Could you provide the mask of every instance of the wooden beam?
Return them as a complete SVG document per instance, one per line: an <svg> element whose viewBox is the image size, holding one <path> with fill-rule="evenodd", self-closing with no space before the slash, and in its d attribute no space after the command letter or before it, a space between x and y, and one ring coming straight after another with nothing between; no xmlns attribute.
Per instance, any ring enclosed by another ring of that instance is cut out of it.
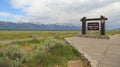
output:
<svg viewBox="0 0 120 67"><path fill-rule="evenodd" d="M89 18L91 19L86 19L86 21L90 21L101 20L101 18ZM104 18L104 20L107 20L107 18Z"/></svg>
<svg viewBox="0 0 120 67"><path fill-rule="evenodd" d="M84 19L87 17L84 17L80 20L83 21L93 21L105 19L103 20L109 20L103 16L99 17L101 18L92 18Z"/></svg>

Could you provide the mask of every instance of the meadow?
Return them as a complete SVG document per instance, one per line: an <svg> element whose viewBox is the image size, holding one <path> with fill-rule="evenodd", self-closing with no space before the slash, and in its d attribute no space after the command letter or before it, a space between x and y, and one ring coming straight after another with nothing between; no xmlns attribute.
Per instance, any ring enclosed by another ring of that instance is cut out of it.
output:
<svg viewBox="0 0 120 67"><path fill-rule="evenodd" d="M18 40L18 41L7 43L9 44L0 44L0 67L67 67L67 62L71 60L80 60L82 57L80 53L73 47L72 47L67 43L64 40L65 37L77 36L77 33L80 31L9 31L3 30L5 31L0 31L0 41L13 40ZM27 39L25 38L30 38L30 40L27 40L19 41L19 39ZM83 63L83 66L85 66L88 64Z"/></svg>
<svg viewBox="0 0 120 67"><path fill-rule="evenodd" d="M20 31L6 30L0 30L0 41L7 40L14 40L19 39L34 38L42 38L40 37L46 38L50 37L51 38L55 38L64 39L66 37L76 36L80 34L79 33L81 34L81 31ZM108 35L120 34L120 30L107 30L106 33ZM90 32L92 31L87 31L88 34L100 34L100 31Z"/></svg>
<svg viewBox="0 0 120 67"><path fill-rule="evenodd" d="M40 37L49 38L47 37L54 38L61 38L61 39L65 37L75 36L81 31L17 31L5 30L1 30L0 33L0 41L3 40L12 40L19 39L32 38L42 38Z"/></svg>
<svg viewBox="0 0 120 67"><path fill-rule="evenodd" d="M88 67L89 65L83 59L81 54L73 47L68 44L70 43L66 43L63 39L67 37L78 36L79 33L81 33L81 31L23 31L1 30L0 33L0 41L13 40L18 40L18 41L7 43L9 44L0 44L0 67L68 67L67 62L73 60L81 60L81 63L83 67ZM120 31L116 30L117 31L106 31L107 35L109 35L120 34ZM30 38L30 40L27 40L19 41L19 39L27 39L25 38Z"/></svg>

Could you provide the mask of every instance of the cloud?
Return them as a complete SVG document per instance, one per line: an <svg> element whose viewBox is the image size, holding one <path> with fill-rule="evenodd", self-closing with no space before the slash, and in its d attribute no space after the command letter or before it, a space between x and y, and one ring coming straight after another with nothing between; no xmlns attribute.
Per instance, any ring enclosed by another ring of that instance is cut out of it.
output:
<svg viewBox="0 0 120 67"><path fill-rule="evenodd" d="M30 1L31 0L11 0L10 2L13 8L20 9L24 9L29 5Z"/></svg>
<svg viewBox="0 0 120 67"><path fill-rule="evenodd" d="M10 17L11 15L11 14L3 12L0 12L0 16L5 17Z"/></svg>
<svg viewBox="0 0 120 67"><path fill-rule="evenodd" d="M84 16L89 17L87 18L92 17L100 17L100 15L104 15L109 18L108 22L112 24L112 22L116 21L116 24L119 24L120 23L119 20L120 18L118 17L120 12L120 5L119 7L120 1L118 0L11 0L11 2L12 8L17 9L21 9L21 11L25 12L27 16L28 17L34 21L38 22L47 23L57 23L55 22L64 23L69 23L69 22L78 24L79 23L81 22L78 20ZM29 17L34 17L34 19L32 18Z"/></svg>
<svg viewBox="0 0 120 67"><path fill-rule="evenodd" d="M10 21L17 22L24 21L26 22L31 21L29 20L34 18L30 17L29 17L21 15L17 15L5 12L0 12L0 18L1 20Z"/></svg>

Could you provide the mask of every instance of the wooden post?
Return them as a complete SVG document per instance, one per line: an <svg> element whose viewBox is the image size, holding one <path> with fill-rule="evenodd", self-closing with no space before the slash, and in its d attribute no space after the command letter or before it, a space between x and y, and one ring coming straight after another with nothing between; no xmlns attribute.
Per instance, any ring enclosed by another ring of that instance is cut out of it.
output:
<svg viewBox="0 0 120 67"><path fill-rule="evenodd" d="M81 19L82 23L82 34L85 35L86 33L86 17L84 17Z"/></svg>
<svg viewBox="0 0 120 67"><path fill-rule="evenodd" d="M101 35L105 35L105 17L101 16Z"/></svg>

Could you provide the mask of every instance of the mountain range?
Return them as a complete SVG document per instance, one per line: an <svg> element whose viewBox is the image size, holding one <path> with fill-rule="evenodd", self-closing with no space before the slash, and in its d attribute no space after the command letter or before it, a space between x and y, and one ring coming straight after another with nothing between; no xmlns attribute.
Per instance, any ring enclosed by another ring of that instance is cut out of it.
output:
<svg viewBox="0 0 120 67"><path fill-rule="evenodd" d="M120 28L115 28L117 29L112 29L115 30L120 30Z"/></svg>
<svg viewBox="0 0 120 67"><path fill-rule="evenodd" d="M64 25L60 24L62 25L58 24L37 24L31 23L27 23L21 22L23 23L18 23L6 21L0 21L0 29L3 30L81 30L81 26L69 24L62 24Z"/></svg>

